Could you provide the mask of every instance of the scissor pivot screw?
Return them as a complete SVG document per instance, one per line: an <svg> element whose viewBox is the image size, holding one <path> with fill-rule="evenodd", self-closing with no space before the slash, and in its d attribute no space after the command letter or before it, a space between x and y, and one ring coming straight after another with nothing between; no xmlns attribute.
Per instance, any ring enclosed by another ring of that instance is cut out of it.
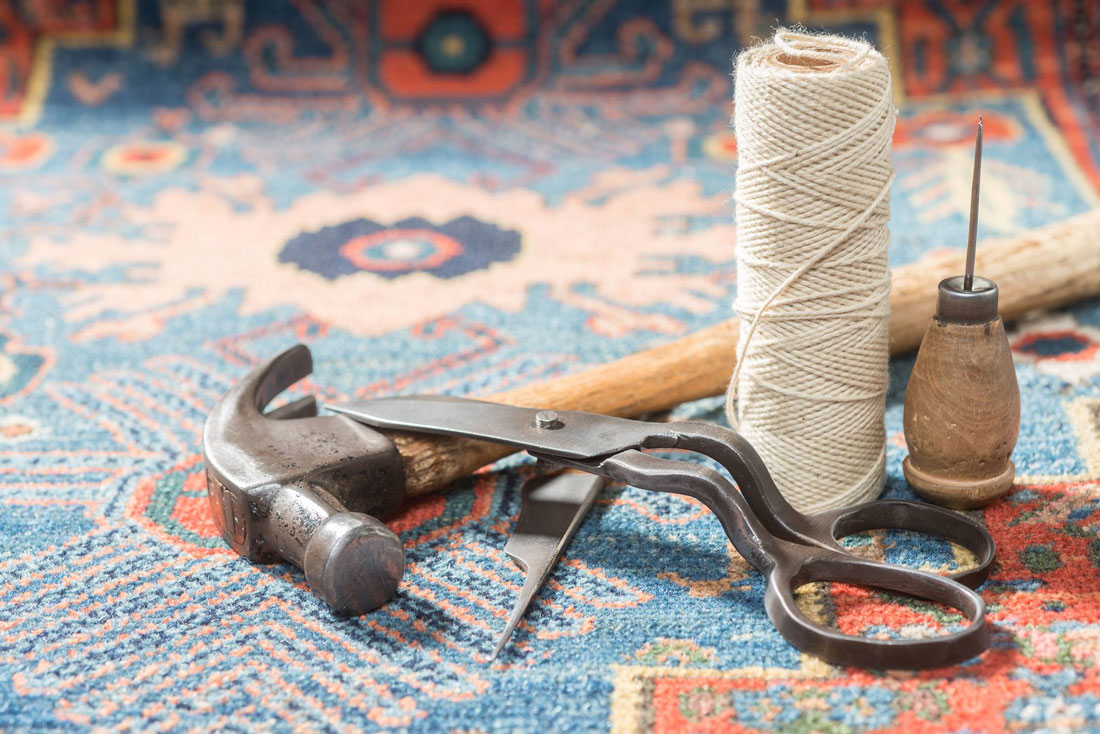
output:
<svg viewBox="0 0 1100 734"><path fill-rule="evenodd" d="M555 429L559 428L563 425L557 413L553 411L539 411L535 416L535 425L540 428L547 429Z"/></svg>

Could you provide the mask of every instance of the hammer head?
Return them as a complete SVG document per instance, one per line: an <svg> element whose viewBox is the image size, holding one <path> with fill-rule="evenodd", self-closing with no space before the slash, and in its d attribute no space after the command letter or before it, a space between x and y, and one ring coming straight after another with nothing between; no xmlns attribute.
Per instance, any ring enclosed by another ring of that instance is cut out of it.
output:
<svg viewBox="0 0 1100 734"><path fill-rule="evenodd" d="M401 457L388 437L342 416L317 416L316 401L311 395L263 415L264 408L275 396L313 371L309 348L299 344L262 365L234 386L213 409L205 424L203 438L208 495L213 518L226 542L238 553L254 562L290 561L304 570L308 584L339 612L357 614L378 607L393 595L403 574L405 559L400 540L375 518L397 510L404 498L404 471Z"/></svg>

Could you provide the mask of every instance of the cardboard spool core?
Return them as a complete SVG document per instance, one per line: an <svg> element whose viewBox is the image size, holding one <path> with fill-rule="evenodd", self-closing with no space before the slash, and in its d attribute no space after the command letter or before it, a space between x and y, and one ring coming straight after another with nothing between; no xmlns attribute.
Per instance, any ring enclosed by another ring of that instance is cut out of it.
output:
<svg viewBox="0 0 1100 734"><path fill-rule="evenodd" d="M786 53L780 53L772 58L777 65L786 67L800 71L820 71L835 68L839 66L838 62L821 59L800 57ZM829 49L817 48L811 50L825 53L829 52Z"/></svg>

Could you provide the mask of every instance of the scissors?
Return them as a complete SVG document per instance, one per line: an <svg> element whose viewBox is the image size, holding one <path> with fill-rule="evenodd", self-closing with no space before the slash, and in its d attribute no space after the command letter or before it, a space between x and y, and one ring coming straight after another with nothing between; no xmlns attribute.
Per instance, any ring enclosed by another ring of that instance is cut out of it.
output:
<svg viewBox="0 0 1100 734"><path fill-rule="evenodd" d="M718 518L735 549L766 578L765 611L782 636L796 648L834 664L873 668L925 669L957 664L982 653L990 645L983 598L972 589L987 579L995 553L995 542L982 525L960 514L931 505L899 500L874 501L811 515L798 512L781 495L759 454L739 432L716 424L694 421L654 423L576 411L548 411L445 396L409 396L348 402L328 408L374 427L470 438L516 447L543 461L580 470L649 491L681 494L701 500ZM800 610L793 592L804 584L824 581L857 584L937 602L963 613L968 626L946 635L919 639L874 639L851 635L815 623ZM914 531L951 541L972 552L977 566L948 576L857 557L844 548L837 539L857 532L888 528ZM728 472L733 481L708 466L644 453L642 449L682 449L711 457Z"/></svg>

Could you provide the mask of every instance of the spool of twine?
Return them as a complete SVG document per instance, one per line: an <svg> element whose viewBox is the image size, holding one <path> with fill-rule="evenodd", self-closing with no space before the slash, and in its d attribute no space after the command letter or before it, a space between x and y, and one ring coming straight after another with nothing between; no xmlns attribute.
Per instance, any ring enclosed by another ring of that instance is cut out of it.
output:
<svg viewBox="0 0 1100 734"><path fill-rule="evenodd" d="M758 449L785 497L799 510L822 510L872 499L881 492L885 479L884 403L887 386L889 295L888 245L889 191L894 176L889 157L895 115L888 64L880 53L864 41L780 29L772 41L744 51L736 61L734 126L739 147L736 192L738 289L734 306L743 322L727 404L729 419Z"/></svg>

